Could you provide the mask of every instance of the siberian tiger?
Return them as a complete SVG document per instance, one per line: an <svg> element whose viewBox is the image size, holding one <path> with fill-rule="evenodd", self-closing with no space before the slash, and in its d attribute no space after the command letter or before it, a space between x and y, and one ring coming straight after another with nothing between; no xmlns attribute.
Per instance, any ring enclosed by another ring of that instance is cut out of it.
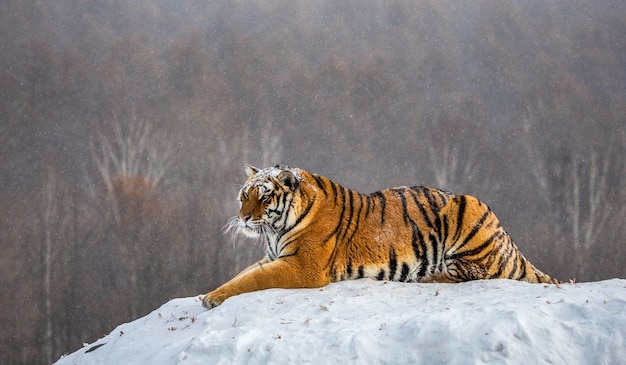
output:
<svg viewBox="0 0 626 365"><path fill-rule="evenodd" d="M262 237L266 246L266 257L244 270L228 282L202 297L203 305L208 308L215 307L231 296L269 288L316 288L341 280L368 278L406 282L459 282L480 279L505 278L537 283L556 283L559 282L534 267L519 251L490 208L474 197L465 195L454 195L438 189L422 186L392 188L365 195L346 188L326 178L301 169L278 166L262 169L247 165L245 169L248 178L239 193L240 209L238 216L231 219L229 227L247 236Z"/></svg>

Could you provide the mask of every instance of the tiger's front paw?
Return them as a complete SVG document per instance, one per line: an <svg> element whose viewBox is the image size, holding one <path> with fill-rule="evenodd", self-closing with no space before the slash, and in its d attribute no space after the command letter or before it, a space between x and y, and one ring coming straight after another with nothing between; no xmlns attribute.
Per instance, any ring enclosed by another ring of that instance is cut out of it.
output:
<svg viewBox="0 0 626 365"><path fill-rule="evenodd" d="M215 290L211 292L206 294L202 299L202 304L205 308L210 309L211 309L218 306L224 302L222 301L227 300L228 296L222 293L218 292L218 290Z"/></svg>

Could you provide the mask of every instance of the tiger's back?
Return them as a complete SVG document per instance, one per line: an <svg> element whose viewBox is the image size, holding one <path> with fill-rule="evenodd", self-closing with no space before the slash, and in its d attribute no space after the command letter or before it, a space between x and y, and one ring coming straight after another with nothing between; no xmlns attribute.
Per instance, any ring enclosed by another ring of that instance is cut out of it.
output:
<svg viewBox="0 0 626 365"><path fill-rule="evenodd" d="M230 281L204 297L203 304L209 308L219 304L228 297L245 292L275 287L289 288L306 287L319 287L335 281L363 278L409 282L459 282L480 279L504 278L527 281L533 283L558 283L555 279L538 270L521 254L492 211L475 197L454 195L438 189L422 186L393 188L365 195L346 188L329 179L303 170L278 166L261 170L248 165L247 170L249 177L240 194L241 207L239 217L232 220L231 225L245 234L261 236L265 240L267 256L241 273Z"/></svg>
<svg viewBox="0 0 626 365"><path fill-rule="evenodd" d="M521 254L492 211L484 204L472 196L456 196L438 189L422 186L393 188L366 195L346 189L326 178L311 175L327 198L335 199L337 205L346 208L339 214L338 224L332 236L325 239L334 241L336 248L330 262L331 281L336 281L366 277L382 280L409 282L458 282L480 279L502 278L551 283L557 282L533 267Z"/></svg>

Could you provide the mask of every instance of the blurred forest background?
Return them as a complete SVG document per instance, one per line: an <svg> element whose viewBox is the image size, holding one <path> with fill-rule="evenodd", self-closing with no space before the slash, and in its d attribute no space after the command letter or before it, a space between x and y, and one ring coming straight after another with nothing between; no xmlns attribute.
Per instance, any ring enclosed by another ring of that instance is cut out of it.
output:
<svg viewBox="0 0 626 365"><path fill-rule="evenodd" d="M236 193L245 178L243 167L247 162L260 167L281 163L308 169L365 193L393 186L425 184L477 196L490 205L524 253L537 267L562 280L590 281L625 276L626 227L626 1L337 1L65 0L1 0L0 5L0 279L0 364L46 364L113 330L115 326L148 313L171 298L204 294L262 255L262 248L241 239L234 245L219 230L237 211Z"/></svg>

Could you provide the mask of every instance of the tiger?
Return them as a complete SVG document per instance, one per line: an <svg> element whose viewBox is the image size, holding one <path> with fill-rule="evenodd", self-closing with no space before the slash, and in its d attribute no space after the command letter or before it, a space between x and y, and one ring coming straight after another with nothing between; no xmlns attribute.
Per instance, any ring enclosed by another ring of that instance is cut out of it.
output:
<svg viewBox="0 0 626 365"><path fill-rule="evenodd" d="M272 288L319 288L338 281L365 278L390 281L426 283L455 283L474 280L503 278L538 283L559 284L557 280L537 269L522 255L491 209L474 196L458 195L427 186L402 186L379 191L366 195L347 188L327 178L305 170L281 165L260 169L248 164L244 167L248 178L237 196L241 207L237 216L232 218L226 226L238 233L264 241L266 256L242 271L232 279L201 298L203 306L210 309L239 294Z"/></svg>

